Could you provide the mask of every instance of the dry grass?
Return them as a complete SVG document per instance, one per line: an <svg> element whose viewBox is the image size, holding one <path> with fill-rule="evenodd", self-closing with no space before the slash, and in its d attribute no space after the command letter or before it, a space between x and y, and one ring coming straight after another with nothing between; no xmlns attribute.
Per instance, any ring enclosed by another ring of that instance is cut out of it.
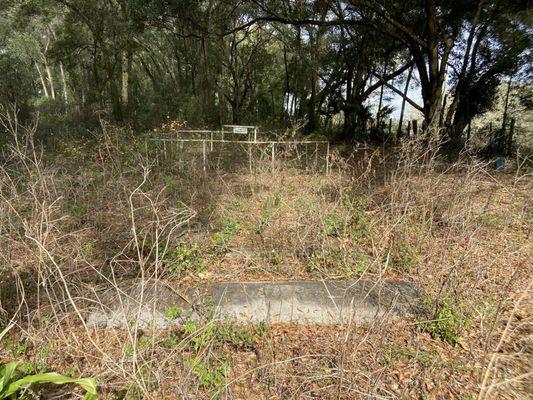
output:
<svg viewBox="0 0 533 400"><path fill-rule="evenodd" d="M16 321L18 329L0 350L0 360L21 359L28 370L54 370L72 375L98 377L102 398L242 398L332 398L526 398L531 391L531 207L532 177L521 172L496 174L490 167L465 155L454 165L445 164L434 151L414 142L385 153L379 149L362 149L349 156L333 155L331 175L278 168L273 173L268 165L254 173L178 173L173 165L151 166L143 151L143 143L103 124L104 137L95 144L66 143L50 156L32 143L35 127L21 128L10 114L2 117L14 140L0 171L0 205L1 303L5 321ZM160 331L141 329L135 319L125 330L90 329L83 324L87 309L97 301L100 291L132 279L143 284L159 280L181 287L198 282L268 279L336 279L361 277L403 279L421 284L428 296L428 321L406 320L392 325L381 320L370 326L319 327L279 325L264 327L241 327L207 319L176 330Z"/></svg>

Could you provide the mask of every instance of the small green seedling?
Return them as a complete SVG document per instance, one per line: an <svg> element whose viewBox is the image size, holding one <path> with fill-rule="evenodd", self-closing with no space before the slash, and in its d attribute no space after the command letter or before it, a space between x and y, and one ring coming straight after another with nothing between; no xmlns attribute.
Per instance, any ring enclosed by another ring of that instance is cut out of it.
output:
<svg viewBox="0 0 533 400"><path fill-rule="evenodd" d="M166 317L172 320L174 320L178 318L182 315L183 311L183 310L180 306L176 305L172 305L166 309L165 314Z"/></svg>

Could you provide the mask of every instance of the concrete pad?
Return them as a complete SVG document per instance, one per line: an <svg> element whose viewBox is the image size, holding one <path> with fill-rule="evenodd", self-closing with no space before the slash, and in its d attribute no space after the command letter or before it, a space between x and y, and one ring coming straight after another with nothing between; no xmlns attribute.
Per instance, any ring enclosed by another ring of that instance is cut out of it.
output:
<svg viewBox="0 0 533 400"><path fill-rule="evenodd" d="M378 283L366 280L358 281L304 281L227 283L211 285L203 289L198 289L193 297L197 300L211 299L216 316L242 322L268 322L327 324L342 324L351 320L361 323L368 323L383 317L399 317L416 314L420 308L420 301L423 294L420 289L409 283L397 281L384 281Z"/></svg>
<svg viewBox="0 0 533 400"><path fill-rule="evenodd" d="M103 297L103 306L90 314L87 321L89 326L122 326L138 318L140 326L162 328L182 324L186 318L197 319L208 310L216 318L227 319L241 323L275 322L313 324L343 324L351 321L357 323L369 323L377 319L396 318L419 314L421 308L422 290L411 283L399 281L379 281L361 280L357 281L283 281L218 283L196 288L188 288L182 297L175 291L161 284L145 286L144 291L143 302L140 304L140 286L133 286L119 294L116 290ZM182 311L177 319L169 319L167 310L171 307L179 307Z"/></svg>

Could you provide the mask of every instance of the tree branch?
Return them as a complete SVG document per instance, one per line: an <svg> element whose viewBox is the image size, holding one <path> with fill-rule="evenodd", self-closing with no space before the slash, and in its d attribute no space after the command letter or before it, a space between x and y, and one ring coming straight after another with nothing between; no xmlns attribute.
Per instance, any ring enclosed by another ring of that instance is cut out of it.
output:
<svg viewBox="0 0 533 400"><path fill-rule="evenodd" d="M369 96L373 91L377 89L384 84L380 80L382 79L386 82L400 75L408 69L414 64L414 60L410 60L409 62L405 64L397 70L394 72L382 77L379 77L380 81L379 81L372 85L363 93L363 97L365 98Z"/></svg>
<svg viewBox="0 0 533 400"><path fill-rule="evenodd" d="M422 112L424 111L423 107L422 107L415 102L398 89L391 85L381 76L374 72L373 75L380 80L382 84L390 89L407 101L409 104L419 111Z"/></svg>

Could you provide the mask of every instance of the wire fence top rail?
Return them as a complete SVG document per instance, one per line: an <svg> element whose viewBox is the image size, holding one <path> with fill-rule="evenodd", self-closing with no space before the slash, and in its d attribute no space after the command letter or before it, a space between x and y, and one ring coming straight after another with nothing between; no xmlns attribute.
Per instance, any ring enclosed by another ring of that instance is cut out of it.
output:
<svg viewBox="0 0 533 400"><path fill-rule="evenodd" d="M169 134L189 133L219 133L222 131L218 130L201 130L188 129L184 130L179 130L175 132L166 132ZM166 133L164 132L163 132L161 133Z"/></svg>
<svg viewBox="0 0 533 400"><path fill-rule="evenodd" d="M234 128L242 128L253 129L257 129L257 126L253 126L239 125L223 125L223 127Z"/></svg>
<svg viewBox="0 0 533 400"><path fill-rule="evenodd" d="M250 144L329 144L329 141L263 141L265 140L259 141L231 140L212 139L191 139L169 138L147 138L147 140L152 141L182 142L195 142L199 143L203 142L224 143Z"/></svg>

